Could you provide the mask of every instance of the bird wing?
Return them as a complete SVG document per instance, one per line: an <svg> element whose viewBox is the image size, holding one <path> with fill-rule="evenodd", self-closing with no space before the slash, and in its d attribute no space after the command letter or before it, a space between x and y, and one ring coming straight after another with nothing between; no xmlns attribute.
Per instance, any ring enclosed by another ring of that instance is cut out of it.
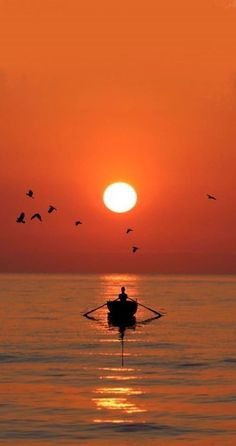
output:
<svg viewBox="0 0 236 446"><path fill-rule="evenodd" d="M31 220L35 218L38 218L41 222L42 220L41 215L38 213L34 214L31 218Z"/></svg>
<svg viewBox="0 0 236 446"><path fill-rule="evenodd" d="M54 206L50 205L49 208L48 212L53 212L51 211L56 210L56 208Z"/></svg>

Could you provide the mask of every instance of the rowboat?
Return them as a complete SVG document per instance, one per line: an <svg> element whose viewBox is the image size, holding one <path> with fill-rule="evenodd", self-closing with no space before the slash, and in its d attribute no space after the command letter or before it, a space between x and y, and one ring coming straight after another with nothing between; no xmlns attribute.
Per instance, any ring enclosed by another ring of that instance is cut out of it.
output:
<svg viewBox="0 0 236 446"><path fill-rule="evenodd" d="M115 300L113 301L107 301L107 307L109 311L110 316L113 318L121 319L125 320L131 318L136 312L138 307L138 303L135 301L127 300L125 301Z"/></svg>

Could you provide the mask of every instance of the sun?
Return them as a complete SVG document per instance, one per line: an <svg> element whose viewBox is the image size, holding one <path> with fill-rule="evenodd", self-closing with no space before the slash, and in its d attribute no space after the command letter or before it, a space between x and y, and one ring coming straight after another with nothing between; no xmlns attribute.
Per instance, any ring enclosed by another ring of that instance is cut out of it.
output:
<svg viewBox="0 0 236 446"><path fill-rule="evenodd" d="M127 183L123 182L117 182L109 185L105 190L103 196L103 200L106 207L110 210L117 213L121 213L126 212L132 209L135 205L137 201L137 194L135 190L132 186Z"/></svg>

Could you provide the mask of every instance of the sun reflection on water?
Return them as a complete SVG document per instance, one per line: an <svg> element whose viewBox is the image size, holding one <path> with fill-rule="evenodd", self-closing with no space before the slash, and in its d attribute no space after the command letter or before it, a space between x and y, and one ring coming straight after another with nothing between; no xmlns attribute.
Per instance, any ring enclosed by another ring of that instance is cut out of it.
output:
<svg viewBox="0 0 236 446"><path fill-rule="evenodd" d="M99 378L99 379L104 380L104 379L106 380L110 380L125 381L134 380L141 379L136 376L132 375L133 376L116 375L108 375L100 377Z"/></svg>
<svg viewBox="0 0 236 446"><path fill-rule="evenodd" d="M96 423L104 423L117 424L132 423L132 420L122 419L94 419L93 422Z"/></svg>
<svg viewBox="0 0 236 446"><path fill-rule="evenodd" d="M98 368L98 370L106 371L121 372L119 371L126 372L132 372L136 369L129 367L130 368L124 367L101 367L103 368Z"/></svg>
<svg viewBox="0 0 236 446"><path fill-rule="evenodd" d="M118 385L106 385L98 387L93 392L97 395L92 400L95 405L97 410L104 415L99 418L94 419L94 423L128 423L133 422L132 417L134 415L145 413L146 411L142 404L138 404L135 400L136 397L144 394L144 391L140 387L124 386L118 384L118 381L128 381L135 380L137 383L137 376L134 375L135 369L133 368L112 368L107 367L100 369L102 373L99 377L100 380L107 380L116 381ZM107 412L110 415L107 417Z"/></svg>
<svg viewBox="0 0 236 446"><path fill-rule="evenodd" d="M129 387L118 387L110 388L112 387L105 388L104 387L96 389L95 393L100 394L112 394L110 393L116 394L135 395L139 395L143 393L141 390L135 390Z"/></svg>
<svg viewBox="0 0 236 446"><path fill-rule="evenodd" d="M96 395L101 395L101 397L97 397L92 399L96 406L96 410L103 412L104 416L99 418L94 419L94 422L99 423L128 423L133 421L129 417L133 415L145 413L146 409L137 405L135 401L131 400L134 396L143 394L142 390L140 389L137 390L130 387L101 387L95 390ZM107 418L107 411L109 414L109 418Z"/></svg>
<svg viewBox="0 0 236 446"><path fill-rule="evenodd" d="M134 403L128 401L127 398L119 398L111 397L109 398L94 398L93 401L94 401L96 405L98 410L102 409L113 410L119 410L124 412L128 414L140 413L145 412L145 409L138 408Z"/></svg>
<svg viewBox="0 0 236 446"><path fill-rule="evenodd" d="M108 367L104 368L99 369L103 372L99 377L100 380L104 380L123 381L137 380L141 378L135 374L133 374L137 371L133 368L127 368L123 367L111 368ZM129 373L132 372L132 374Z"/></svg>
<svg viewBox="0 0 236 446"><path fill-rule="evenodd" d="M124 352L124 341L126 330L134 332L136 325L136 320L133 318L132 324L122 325L111 323L108 319L108 323L100 327L105 335L99 340L104 346L103 352L100 353L104 357L115 357L121 355L122 361L122 367L107 367L99 368L99 378L100 385L94 391L93 403L100 414L99 417L94 417L94 423L133 423L138 418L140 422L145 422L142 414L146 413L145 399L140 401L140 398L144 393L141 387L136 384L140 383L139 370L132 367L125 367L124 362L124 358L130 357L131 353ZM104 295L109 299L113 299L119 292L121 285L127 286L127 290L131 298L136 298L138 294L138 280L135 275L129 276L115 275L113 277L109 276L103 276L103 287ZM110 345L121 342L121 351L110 350L109 343ZM107 337L107 328L110 333L114 332L119 335L115 338ZM129 339L128 342L135 342L135 339ZM132 358L138 354L132 352Z"/></svg>

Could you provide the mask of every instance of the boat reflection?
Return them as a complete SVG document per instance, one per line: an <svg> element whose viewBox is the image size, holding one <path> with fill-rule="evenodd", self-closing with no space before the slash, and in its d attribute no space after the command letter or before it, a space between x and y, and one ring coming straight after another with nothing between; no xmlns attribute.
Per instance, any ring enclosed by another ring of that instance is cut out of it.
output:
<svg viewBox="0 0 236 446"><path fill-rule="evenodd" d="M108 323L108 327L111 328L118 328L119 338L121 341L121 362L122 368L124 365L124 345L125 333L127 329L131 330L129 329L135 330L137 325L144 325L145 325L158 319L162 316L160 315L139 321L138 324L137 324L136 317L134 316L127 318L117 318L108 313L107 317Z"/></svg>
<svg viewBox="0 0 236 446"><path fill-rule="evenodd" d="M135 316L131 316L127 318L121 317L123 318L117 317L108 312L107 315L107 321L108 329L118 329L118 338L120 339L121 343L121 362L122 368L124 365L124 357L127 356L124 352L124 343L126 330L135 330L137 326L141 326L146 325L158 319L163 316L160 314L156 315L156 316L137 321ZM101 322L101 320L92 316L88 315L84 315L85 317L91 321L99 323ZM102 326L104 327L104 323Z"/></svg>
<svg viewBox="0 0 236 446"><path fill-rule="evenodd" d="M135 316L128 318L123 319L117 318L108 313L107 317L108 321L108 324L109 328L117 327L118 328L119 338L121 341L121 362L122 368L124 365L124 339L126 330L129 329L135 330L136 326L136 320Z"/></svg>

